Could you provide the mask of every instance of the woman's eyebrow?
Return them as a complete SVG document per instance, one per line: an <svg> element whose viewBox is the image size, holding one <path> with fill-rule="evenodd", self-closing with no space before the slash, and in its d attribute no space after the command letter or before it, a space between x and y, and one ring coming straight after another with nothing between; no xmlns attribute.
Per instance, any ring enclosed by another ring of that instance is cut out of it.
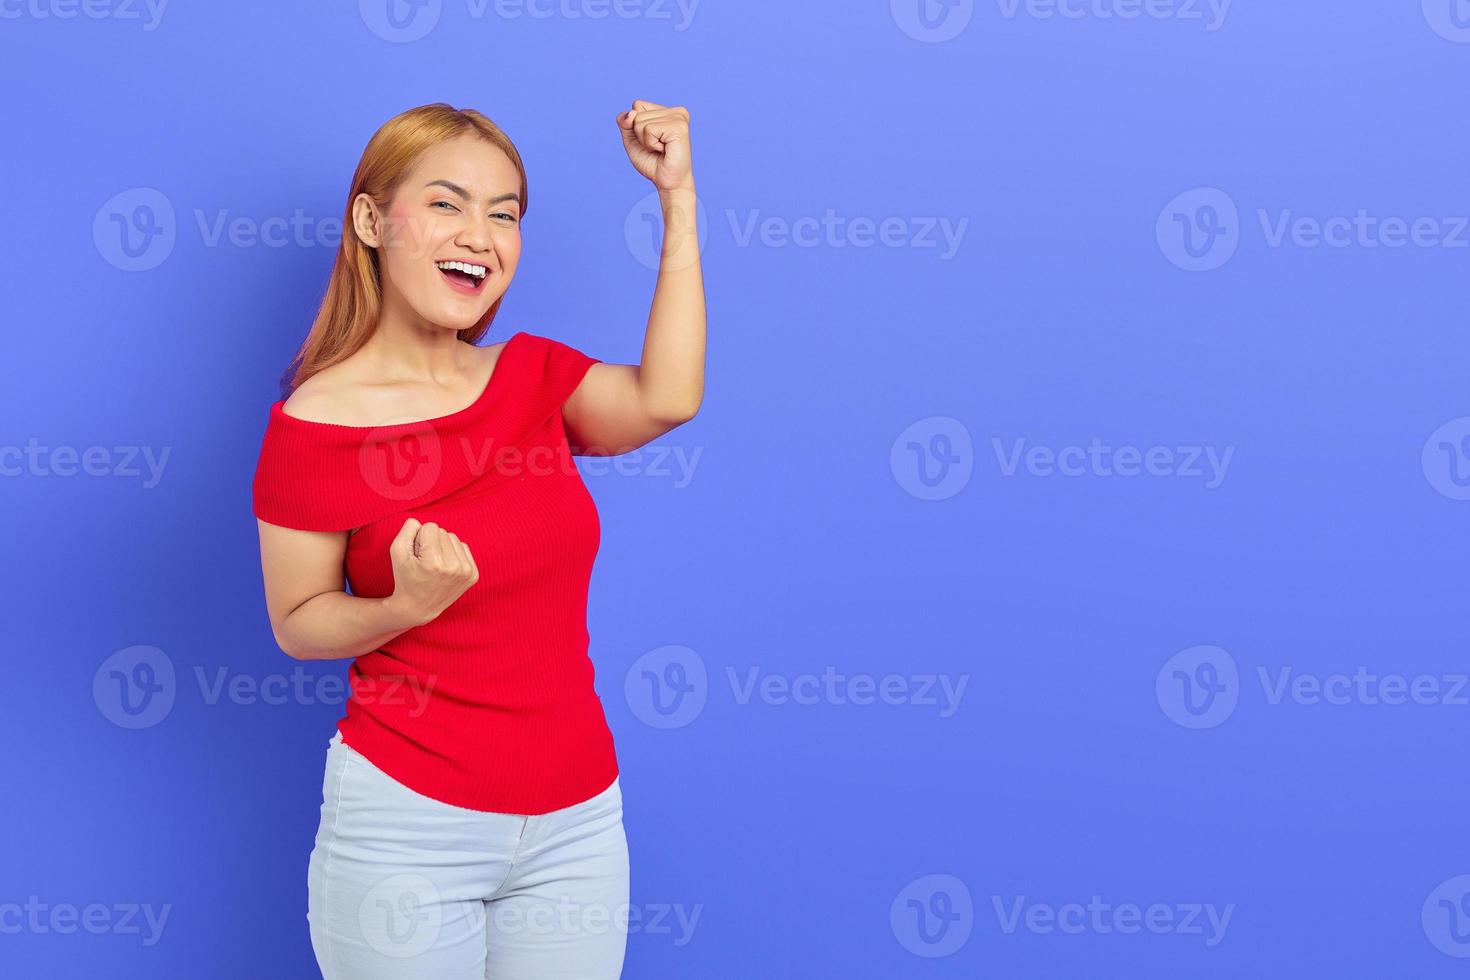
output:
<svg viewBox="0 0 1470 980"><path fill-rule="evenodd" d="M438 179L429 182L424 186L442 186L448 189L466 201L472 200L470 194L462 187L448 180ZM506 201L519 201L518 193L505 193L491 199L488 204L494 204Z"/></svg>

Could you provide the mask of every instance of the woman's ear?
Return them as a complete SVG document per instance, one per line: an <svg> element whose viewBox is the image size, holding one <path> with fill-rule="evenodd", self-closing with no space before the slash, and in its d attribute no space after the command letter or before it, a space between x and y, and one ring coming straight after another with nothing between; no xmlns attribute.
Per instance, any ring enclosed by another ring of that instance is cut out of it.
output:
<svg viewBox="0 0 1470 980"><path fill-rule="evenodd" d="M381 216L374 201L367 193L361 193L354 199L352 214L353 225L356 236L365 244L375 248L381 246Z"/></svg>

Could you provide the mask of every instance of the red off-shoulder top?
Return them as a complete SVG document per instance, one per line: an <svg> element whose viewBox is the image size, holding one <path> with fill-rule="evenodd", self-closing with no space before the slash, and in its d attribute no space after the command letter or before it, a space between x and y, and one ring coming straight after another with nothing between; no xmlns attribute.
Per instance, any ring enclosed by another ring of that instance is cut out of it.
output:
<svg viewBox="0 0 1470 980"><path fill-rule="evenodd" d="M353 596L386 597L394 590L388 546L408 517L439 523L469 545L480 579L434 620L402 633L349 665L350 696L338 725L343 741L402 784L429 798L469 809L530 815L570 806L602 792L618 774L613 742L594 683L586 620L588 583L601 536L596 507L572 461L561 407L597 359L559 342L522 331L510 336L481 395L463 410L431 420L366 427L313 422L284 414L281 400L271 405L253 483L254 514L269 524L314 531L349 531L344 571Z"/></svg>

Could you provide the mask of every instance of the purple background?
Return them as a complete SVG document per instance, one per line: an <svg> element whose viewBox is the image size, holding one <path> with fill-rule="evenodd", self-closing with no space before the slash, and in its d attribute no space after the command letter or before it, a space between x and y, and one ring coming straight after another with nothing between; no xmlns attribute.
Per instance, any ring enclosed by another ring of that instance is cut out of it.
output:
<svg viewBox="0 0 1470 980"><path fill-rule="evenodd" d="M1098 0L697 5L656 1L425 5L395 35L384 2L125 5L6 0L0 10L6 294L0 501L8 518L3 587L14 642L0 712L8 766L0 881L0 972L12 977L313 977L305 886L327 742L342 706L320 697L210 699L197 678L341 677L346 662L298 665L274 646L264 609L249 485L270 401L322 293L351 171L373 129L400 110L435 100L484 110L518 142L531 178L523 260L490 341L526 328L613 362L636 362L653 285L645 183L626 162L613 117L638 97L691 108L710 320L707 391L701 414L623 465L581 460L604 525L588 610L593 660L622 765L634 900L645 922L630 935L626 977L1443 977L1463 975L1470 950L1464 737L1470 717L1463 561L1470 462L1465 228L1470 2L1372 4ZM125 728L108 698L109 658L139 644L175 671L171 706L143 728ZM642 682L668 648L706 675L675 727L660 727ZM1163 907L1174 927L1123 934L1115 910L1048 928L1046 911L1096 901ZM36 927L14 910L33 896L49 907L105 905L101 934ZM915 696L852 703L887 674L912 696L933 676L966 685L952 714ZM846 678L807 702L742 690L749 671L789 682L829 670ZM1123 477L1092 442L1154 453L1154 470ZM118 911L129 902L169 911L156 943ZM1178 928L1194 905L1231 910L1222 934ZM300 213L307 234L278 247L251 238ZM1331 686L1359 673L1420 683L1418 701L1368 680ZM1229 463L1214 481L1185 465L1208 447ZM1337 244L1316 243L1303 219L1334 224ZM128 446L167 456L158 480Z"/></svg>

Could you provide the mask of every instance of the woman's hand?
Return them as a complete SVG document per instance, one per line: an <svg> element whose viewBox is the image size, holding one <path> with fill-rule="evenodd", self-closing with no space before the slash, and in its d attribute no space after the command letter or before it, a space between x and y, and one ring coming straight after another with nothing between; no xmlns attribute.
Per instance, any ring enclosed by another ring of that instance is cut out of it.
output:
<svg viewBox="0 0 1470 980"><path fill-rule="evenodd" d="M478 571L468 548L457 536L433 522L422 523L410 516L389 546L395 592L384 602L406 621L419 626L434 619L479 579Z"/></svg>
<svg viewBox="0 0 1470 980"><path fill-rule="evenodd" d="M632 108L619 114L617 118L626 152L635 169L654 184L659 191L693 190L692 164L689 136L690 113L683 107L666 107L644 100L634 100Z"/></svg>

